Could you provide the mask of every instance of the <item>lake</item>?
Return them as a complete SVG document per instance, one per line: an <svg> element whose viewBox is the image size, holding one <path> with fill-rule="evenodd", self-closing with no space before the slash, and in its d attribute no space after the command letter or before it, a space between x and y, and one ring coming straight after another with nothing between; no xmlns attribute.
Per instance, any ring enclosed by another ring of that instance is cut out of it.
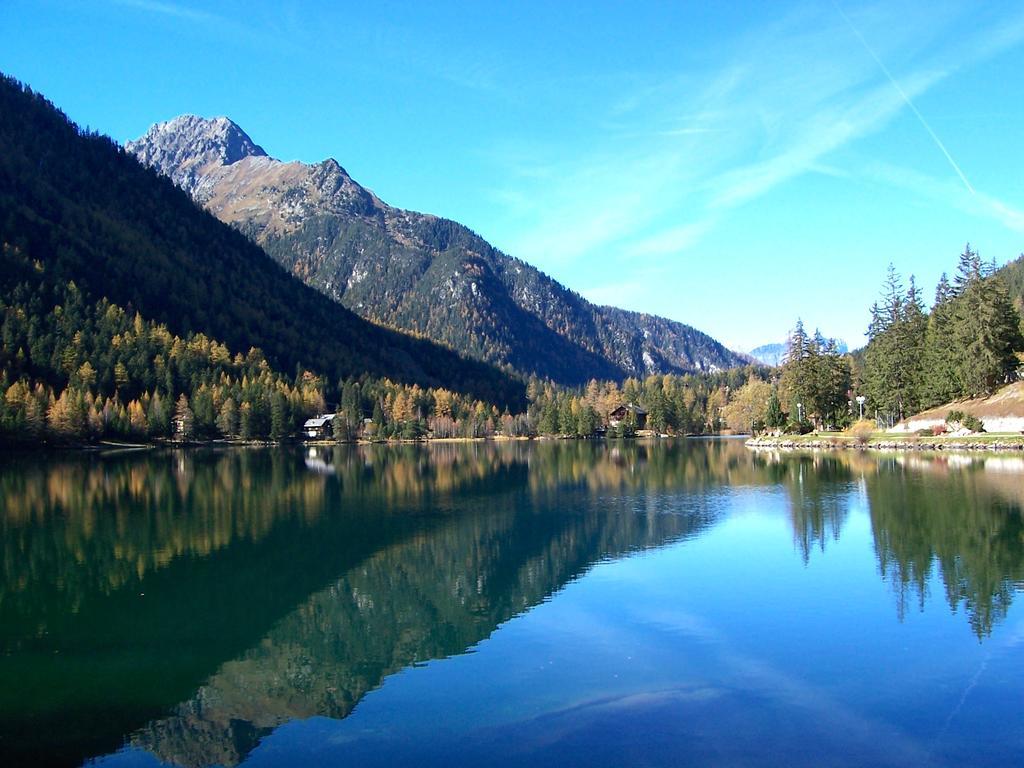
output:
<svg viewBox="0 0 1024 768"><path fill-rule="evenodd" d="M1019 766L1024 760L1024 554L1024 460L1019 455L754 453L737 440L502 443L2 455L0 467L0 765L223 766L343 765L348 766L700 766Z"/></svg>

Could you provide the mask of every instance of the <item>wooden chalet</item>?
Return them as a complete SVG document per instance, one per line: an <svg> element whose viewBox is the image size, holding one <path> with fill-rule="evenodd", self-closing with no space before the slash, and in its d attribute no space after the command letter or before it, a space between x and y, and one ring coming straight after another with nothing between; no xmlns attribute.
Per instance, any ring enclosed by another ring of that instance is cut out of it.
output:
<svg viewBox="0 0 1024 768"><path fill-rule="evenodd" d="M332 427L332 423L337 414L332 413L330 414L323 414L306 420L303 425L303 432L306 437L310 439L321 439L333 436Z"/></svg>
<svg viewBox="0 0 1024 768"><path fill-rule="evenodd" d="M647 411L632 403L618 407L609 414L609 426L616 427L627 420L629 414L632 413L634 417L637 430L641 430L646 428Z"/></svg>

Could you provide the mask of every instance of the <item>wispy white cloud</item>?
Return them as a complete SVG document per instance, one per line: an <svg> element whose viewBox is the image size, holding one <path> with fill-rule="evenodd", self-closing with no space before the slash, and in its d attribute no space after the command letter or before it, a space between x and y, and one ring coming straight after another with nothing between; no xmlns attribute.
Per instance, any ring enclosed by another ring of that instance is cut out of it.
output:
<svg viewBox="0 0 1024 768"><path fill-rule="evenodd" d="M661 230L652 236L637 239L625 246L624 251L627 256L652 256L676 253L684 251L700 240L700 238L713 228L716 222L713 218L707 218L703 220Z"/></svg>
<svg viewBox="0 0 1024 768"><path fill-rule="evenodd" d="M834 3L838 12L869 55L877 64L905 104L912 112L947 160L967 189L973 194L975 190L959 165L955 160L946 146L914 103L910 96L851 20L838 4Z"/></svg>
<svg viewBox="0 0 1024 768"><path fill-rule="evenodd" d="M546 171L531 188L508 153L503 156L511 183L493 191L504 204L515 198L507 212L519 234L503 245L516 255L551 267L600 254L652 263L689 252L716 229L728 225L732 211L766 195L787 182L810 172L839 178L856 177L861 169L844 167L838 151L886 128L895 118L954 73L1024 41L1024 13L1008 19L989 14L972 19L971 33L960 28L971 7L953 2L910 10L881 5L860 7L848 17L862 39L852 36L846 20L830 6L802 10L721 50L717 65L702 73L673 74L638 87L609 104L608 117L614 128L568 159L546 155L542 146L532 155ZM1020 226L1020 212L979 192L974 207L1015 230ZM603 297L604 290L597 281L587 296ZM945 147L930 126L922 135ZM530 147L519 147L518 157L530 156ZM936 185L923 182L914 188L921 192ZM950 35L958 35L956 46L947 45ZM872 55L867 55L862 41L869 41Z"/></svg>
<svg viewBox="0 0 1024 768"><path fill-rule="evenodd" d="M871 161L861 168L858 175L870 181L910 191L919 199L938 203L982 219L988 219L1016 232L1024 233L1024 212L986 193L967 189L950 178L937 178L911 168L878 161Z"/></svg>
<svg viewBox="0 0 1024 768"><path fill-rule="evenodd" d="M821 159L854 140L881 127L899 112L905 103L901 95L883 85L865 90L846 103L818 105L814 113L806 115L799 125L790 129L784 146L766 160L744 165L724 174L709 185L713 192L707 207L712 209L733 207L760 196L793 177L813 170ZM933 72L913 76L907 88L912 93L922 93L943 78L943 73Z"/></svg>

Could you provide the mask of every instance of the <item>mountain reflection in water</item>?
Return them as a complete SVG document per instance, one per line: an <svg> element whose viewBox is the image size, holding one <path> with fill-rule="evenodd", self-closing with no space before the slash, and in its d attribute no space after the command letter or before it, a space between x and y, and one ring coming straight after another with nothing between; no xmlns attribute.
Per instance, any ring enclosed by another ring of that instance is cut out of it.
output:
<svg viewBox="0 0 1024 768"><path fill-rule="evenodd" d="M892 586L897 616L927 600L929 581L940 576L951 611L962 611L982 642L1005 615L1024 578L1024 467L1018 457L899 456L751 453L739 441L645 442L626 441L372 446L285 450L180 451L108 456L48 455L5 457L0 465L0 650L0 763L74 764L129 746L178 765L237 764L268 734L284 723L317 715L341 719L391 674L419 662L463 654L512 618L540 604L598 563L700 536L725 515L724 497L749 489L783 489L797 551L805 562L824 554L847 524L851 499L867 500L879 576Z"/></svg>

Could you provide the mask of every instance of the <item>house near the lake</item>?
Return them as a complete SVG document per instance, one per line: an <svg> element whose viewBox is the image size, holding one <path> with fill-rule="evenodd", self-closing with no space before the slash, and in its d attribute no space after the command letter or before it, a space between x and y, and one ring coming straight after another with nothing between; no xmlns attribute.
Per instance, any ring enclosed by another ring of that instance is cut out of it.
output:
<svg viewBox="0 0 1024 768"><path fill-rule="evenodd" d="M317 439L329 437L333 436L332 427L332 423L336 416L333 412L329 414L322 414L306 420L303 425L303 432L306 437L312 439Z"/></svg>
<svg viewBox="0 0 1024 768"><path fill-rule="evenodd" d="M641 430L646 428L647 411L632 403L620 406L609 413L609 426L616 427L628 420L631 413L635 421L635 429Z"/></svg>

